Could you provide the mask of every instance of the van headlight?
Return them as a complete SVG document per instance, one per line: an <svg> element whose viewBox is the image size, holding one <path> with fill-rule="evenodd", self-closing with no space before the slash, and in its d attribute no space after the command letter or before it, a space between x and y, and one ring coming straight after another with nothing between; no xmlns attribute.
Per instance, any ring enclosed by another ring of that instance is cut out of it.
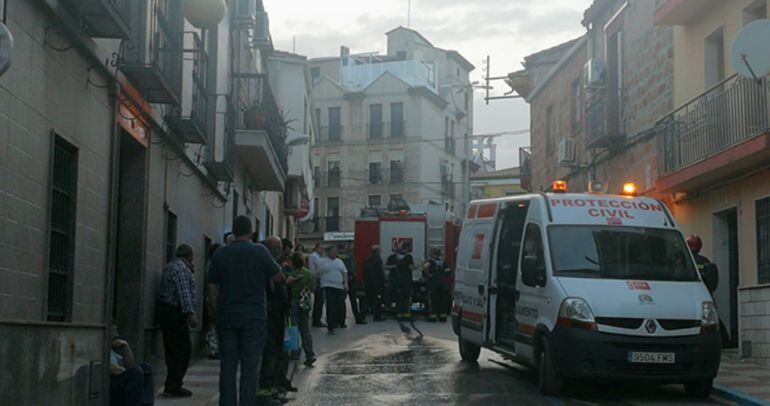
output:
<svg viewBox="0 0 770 406"><path fill-rule="evenodd" d="M702 303L701 333L710 333L717 332L719 328L719 323L717 307L713 302L708 301Z"/></svg>
<svg viewBox="0 0 770 406"><path fill-rule="evenodd" d="M562 326L592 330L597 330L595 318L591 309L587 302L581 298L566 298L563 302L560 308L557 324Z"/></svg>

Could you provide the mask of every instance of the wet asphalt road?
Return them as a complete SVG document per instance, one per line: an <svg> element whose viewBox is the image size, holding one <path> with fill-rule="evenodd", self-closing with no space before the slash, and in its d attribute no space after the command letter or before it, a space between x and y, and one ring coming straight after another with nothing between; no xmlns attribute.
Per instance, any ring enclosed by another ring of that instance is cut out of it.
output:
<svg viewBox="0 0 770 406"><path fill-rule="evenodd" d="M402 334L394 320L362 326L351 325L334 336L327 336L322 329L313 329L319 360L313 368L300 367L294 377L295 385L299 387L299 392L290 396L291 405L567 405L624 405L645 404L656 405L705 404L731 404L714 398L707 401L692 401L685 397L681 386L654 387L583 384L573 392L561 398L542 397L535 384L535 373L527 368L502 359L499 355L484 350L477 365L461 362L455 339L448 324L418 322L417 326L426 334L421 338L416 333Z"/></svg>

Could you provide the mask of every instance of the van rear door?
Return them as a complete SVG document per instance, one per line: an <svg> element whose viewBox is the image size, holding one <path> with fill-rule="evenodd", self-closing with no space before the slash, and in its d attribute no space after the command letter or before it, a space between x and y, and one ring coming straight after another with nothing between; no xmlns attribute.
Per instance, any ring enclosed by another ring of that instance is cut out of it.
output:
<svg viewBox="0 0 770 406"><path fill-rule="evenodd" d="M460 321L460 331L462 339L479 344L485 344L488 325L487 312L490 255L495 213L497 209L496 202L478 205L475 218L467 219L463 227L458 255L457 272L458 277L455 301L461 306Z"/></svg>
<svg viewBox="0 0 770 406"><path fill-rule="evenodd" d="M529 207L530 198L511 201L502 204L500 212L497 216L495 231L495 241L493 245L492 260L489 284L489 318L491 325L489 332L489 341L513 351L515 347L516 325L516 301L518 297L518 291L516 285L519 267L519 258L523 233Z"/></svg>

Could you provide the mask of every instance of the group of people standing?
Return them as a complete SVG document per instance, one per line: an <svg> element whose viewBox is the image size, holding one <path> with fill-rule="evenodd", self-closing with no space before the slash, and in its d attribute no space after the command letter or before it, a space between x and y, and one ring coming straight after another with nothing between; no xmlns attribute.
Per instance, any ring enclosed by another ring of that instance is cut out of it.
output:
<svg viewBox="0 0 770 406"><path fill-rule="evenodd" d="M225 236L225 246L212 248L207 277L208 302L213 305L207 307L208 319L212 333L207 336L211 358L220 358L220 405L282 404L286 401L282 393L297 391L288 376L290 359L299 357L298 353L290 354L284 343L287 325L297 326L305 354L305 366L312 366L316 360L309 328L315 277L306 267L305 255L301 252L295 252L290 241L273 236L259 242L253 232L251 220L245 216L239 216L234 219L232 232ZM190 361L191 349L189 328L197 326L193 258L192 248L183 244L177 251L177 258L164 268L158 300L158 322L162 330L168 373L164 390L164 396L187 397L193 393L181 385ZM236 383L236 374L240 364L240 383Z"/></svg>
<svg viewBox="0 0 770 406"><path fill-rule="evenodd" d="M325 327L331 336L337 329L346 327L347 297L357 324L365 324L370 313L375 321L384 321L383 310L395 304L397 320L411 318L412 274L421 267L415 264L408 245L403 244L383 262L379 246L373 246L365 261L361 281L355 277L355 262L349 254L334 245L317 244L308 255L300 245L295 250L290 241L273 236L259 242L248 216L239 216L234 219L232 231L224 236L225 246L213 245L208 253L209 261L206 277L208 336L209 357L220 359L220 405L282 404L287 400L280 394L297 391L288 376L289 364L305 355L304 366L312 366L316 360L310 326ZM176 248L175 258L163 268L156 307L156 318L162 332L167 372L163 394L170 397L189 397L193 393L182 385L192 354L190 328L198 327L194 251L190 245L183 244ZM114 387L110 403L131 405L152 402L152 380L149 365L135 363L127 342L119 337L114 327L112 367ZM430 258L422 264L423 275L430 292L430 320L446 320L448 301L447 268L439 250L433 250ZM288 326L295 327L301 339L301 350L289 351L285 344ZM236 383L236 373L240 365L240 382ZM321 320L326 307L325 325Z"/></svg>

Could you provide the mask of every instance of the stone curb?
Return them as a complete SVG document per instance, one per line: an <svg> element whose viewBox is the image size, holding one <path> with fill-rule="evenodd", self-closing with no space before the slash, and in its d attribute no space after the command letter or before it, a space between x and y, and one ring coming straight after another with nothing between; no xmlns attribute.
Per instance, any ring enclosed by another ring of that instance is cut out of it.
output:
<svg viewBox="0 0 770 406"><path fill-rule="evenodd" d="M712 392L715 396L738 402L739 405L744 406L766 406L770 405L770 402L765 401L756 397L740 391L727 387L723 385L715 384Z"/></svg>

